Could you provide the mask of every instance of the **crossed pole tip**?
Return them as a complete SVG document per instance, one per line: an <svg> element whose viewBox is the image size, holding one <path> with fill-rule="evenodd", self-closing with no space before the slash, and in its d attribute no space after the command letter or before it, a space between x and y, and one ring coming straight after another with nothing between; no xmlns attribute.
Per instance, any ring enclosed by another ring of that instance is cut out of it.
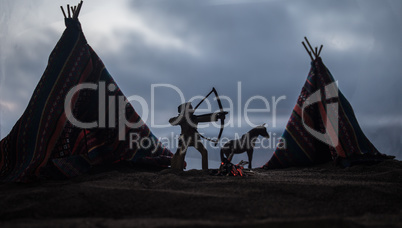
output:
<svg viewBox="0 0 402 228"><path fill-rule="evenodd" d="M306 45L303 40L302 43L304 47L309 55L312 61L314 61L314 59L317 59L319 56L323 47L323 46L322 44L318 50L318 47L316 47L313 49L310 43L307 38L308 37L304 37L305 41L306 41L307 45ZM314 56L315 58L313 58L313 54Z"/></svg>
<svg viewBox="0 0 402 228"><path fill-rule="evenodd" d="M66 13L63 7L64 6L60 6L60 7L65 18L68 18L77 19L81 9L83 2L84 1L80 1L80 3L76 6L71 6L71 8L69 4L67 4L67 15Z"/></svg>

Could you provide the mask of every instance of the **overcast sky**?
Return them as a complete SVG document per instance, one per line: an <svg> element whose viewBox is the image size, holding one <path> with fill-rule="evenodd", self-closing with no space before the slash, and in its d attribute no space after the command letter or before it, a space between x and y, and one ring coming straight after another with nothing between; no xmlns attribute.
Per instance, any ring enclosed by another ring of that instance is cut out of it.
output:
<svg viewBox="0 0 402 228"><path fill-rule="evenodd" d="M269 123L269 131L282 132L310 68L310 59L300 42L307 36L313 46L324 45L321 55L324 62L338 82L341 90L352 104L364 131L380 150L399 156L402 143L402 90L402 0L350 0L346 1L266 0L123 0L117 1L85 0L79 18L88 42L98 54L127 97L137 95L143 97L151 107L151 85L168 83L181 90L186 100L198 95L204 96L214 86L220 95L229 97L234 103L232 114L234 125L226 128L223 135L231 138L236 131L240 134L250 129L242 116L242 126L237 121L244 109L247 100L253 96L260 96L269 100L270 112L254 113L249 115L250 122L257 124ZM65 28L59 5L78 4L78 1L10 0L0 0L0 109L1 137L5 137L24 110L46 66L49 55ZM154 124L166 124L169 118L176 115L180 99L179 94L171 88L157 87L154 95ZM180 133L178 127L162 128L151 128L157 136L167 135L171 132ZM277 102L277 126L273 129L273 100L282 96L287 97ZM150 114L142 117L151 125L150 110L145 110L135 101L134 106L140 114ZM249 103L251 108L264 108L263 100L257 99ZM218 129L205 129L205 133L209 133L217 135ZM216 110L216 104L212 104L212 111ZM223 102L226 109L230 104Z"/></svg>

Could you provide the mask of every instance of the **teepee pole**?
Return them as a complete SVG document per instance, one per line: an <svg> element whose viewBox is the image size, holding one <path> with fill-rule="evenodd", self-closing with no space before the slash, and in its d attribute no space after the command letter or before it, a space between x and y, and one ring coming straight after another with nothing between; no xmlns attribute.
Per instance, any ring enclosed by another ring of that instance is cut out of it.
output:
<svg viewBox="0 0 402 228"><path fill-rule="evenodd" d="M80 12L83 2L82 0L78 5L76 11L75 9L74 19L78 18Z"/></svg>
<svg viewBox="0 0 402 228"><path fill-rule="evenodd" d="M304 47L309 55L312 61L314 61L313 57L312 57L311 53L308 49L304 42L302 40L302 43Z"/></svg>
<svg viewBox="0 0 402 228"><path fill-rule="evenodd" d="M308 48L304 42L303 40L302 43L304 47L308 53L312 61L314 61L315 58L316 60L319 56L323 47L323 46L322 44L318 50L318 47L315 47L315 49L313 49L308 40L307 37L304 37L304 38L308 45ZM311 53L313 53L315 57L314 59Z"/></svg>
<svg viewBox="0 0 402 228"><path fill-rule="evenodd" d="M66 14L62 6L60 6L60 7L65 18L67 18Z"/></svg>
<svg viewBox="0 0 402 228"><path fill-rule="evenodd" d="M72 6L70 7L73 15L75 14L74 6L73 8Z"/></svg>
<svg viewBox="0 0 402 228"><path fill-rule="evenodd" d="M68 18L77 19L81 9L83 2L82 0L77 6L71 6L71 8L69 4L67 4L67 13L68 13L67 15L64 9L63 6L60 6L62 12L65 18ZM71 9L71 13L70 11Z"/></svg>
<svg viewBox="0 0 402 228"><path fill-rule="evenodd" d="M323 47L323 45L321 45L317 55L319 56Z"/></svg>
<svg viewBox="0 0 402 228"><path fill-rule="evenodd" d="M68 18L71 18L70 9L70 8L69 4L67 4Z"/></svg>
<svg viewBox="0 0 402 228"><path fill-rule="evenodd" d="M316 58L317 56L317 55L314 51L314 50L310 44L307 38L308 37L304 37L304 38L306 41L311 51L314 55Z"/></svg>

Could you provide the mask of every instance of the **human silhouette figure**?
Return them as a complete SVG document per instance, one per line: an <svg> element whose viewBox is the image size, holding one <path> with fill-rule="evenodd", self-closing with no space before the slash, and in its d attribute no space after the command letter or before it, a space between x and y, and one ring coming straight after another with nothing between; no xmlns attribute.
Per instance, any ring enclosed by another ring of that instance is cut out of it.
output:
<svg viewBox="0 0 402 228"><path fill-rule="evenodd" d="M198 123L207 122L212 122L216 121L220 119L224 119L227 112L218 112L200 115L194 115L194 110L190 102L179 105L178 108L178 116L174 117L169 120L169 123L174 126L180 125L181 129L181 134L179 138L179 143L178 148L175 154L172 159L171 164L172 169L183 170L184 166L184 161L187 149L191 146L197 149L201 153L202 159L202 169L207 171L208 167L208 153L201 140L201 138L197 128Z"/></svg>

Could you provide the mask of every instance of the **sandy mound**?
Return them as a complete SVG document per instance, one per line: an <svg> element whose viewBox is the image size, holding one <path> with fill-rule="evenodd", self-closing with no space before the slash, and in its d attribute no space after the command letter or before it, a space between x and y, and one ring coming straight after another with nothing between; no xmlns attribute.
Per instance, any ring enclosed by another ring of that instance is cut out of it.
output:
<svg viewBox="0 0 402 228"><path fill-rule="evenodd" d="M330 163L308 168L294 168L279 170L254 170L254 175L246 177L232 177L212 176L207 172L192 170L185 172L175 172L171 170L151 170L122 164L118 166L98 168L91 173L74 179L63 181L43 181L38 183L24 184L9 183L0 185L0 226L31 227L129 227L133 226L150 227L188 226L205 227L219 226L236 227L295 227L316 225L323 227L397 226L402 224L402 161L386 161L375 165L339 169Z"/></svg>

